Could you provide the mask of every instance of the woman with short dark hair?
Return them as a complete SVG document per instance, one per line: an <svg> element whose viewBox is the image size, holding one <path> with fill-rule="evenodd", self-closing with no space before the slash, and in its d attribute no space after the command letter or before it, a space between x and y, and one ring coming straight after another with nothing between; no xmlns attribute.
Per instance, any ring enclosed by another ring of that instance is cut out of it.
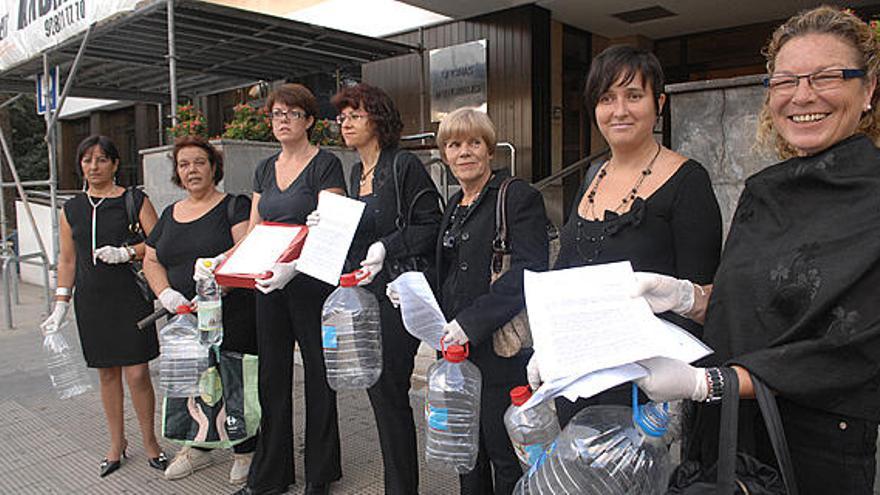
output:
<svg viewBox="0 0 880 495"><path fill-rule="evenodd" d="M59 222L60 253L58 261L56 299L54 310L43 325L57 328L66 316L72 295L76 311L76 321L87 366L98 369L101 397L110 434L110 446L100 465L100 476L105 477L120 468L128 444L124 432L124 406L123 375L128 386L139 423L150 467L164 470L167 462L157 442L154 430L155 398L147 363L158 356L159 350L155 327L139 331L136 322L152 313L152 302L145 299L138 286L129 263L143 257L144 243L132 238L126 195L132 194L133 212L145 234L149 234L156 222L156 214L149 200L144 193L136 189L129 191L116 184L115 177L120 165L119 151L108 137L95 135L82 140L77 151L77 159L84 182L84 193L65 202ZM74 284L77 290L71 295Z"/></svg>
<svg viewBox="0 0 880 495"><path fill-rule="evenodd" d="M213 257L228 250L244 237L247 229L251 202L247 197L223 193L216 188L223 176L223 155L203 137L184 136L176 139L172 153L172 168L171 181L188 192L186 198L166 207L146 242L147 246L144 261L144 271L152 289L166 309L173 314L179 305L187 305L196 295L196 285L193 278L195 261L200 257ZM254 295L252 290L232 289L222 297L223 340L219 350L253 355L257 354L255 327ZM211 464L212 460L209 450L184 446L165 470L166 479L173 480L183 478ZM230 473L230 482L236 484L246 481L256 441L254 436L234 446L234 461ZM202 406L197 398L188 398L192 410Z"/></svg>

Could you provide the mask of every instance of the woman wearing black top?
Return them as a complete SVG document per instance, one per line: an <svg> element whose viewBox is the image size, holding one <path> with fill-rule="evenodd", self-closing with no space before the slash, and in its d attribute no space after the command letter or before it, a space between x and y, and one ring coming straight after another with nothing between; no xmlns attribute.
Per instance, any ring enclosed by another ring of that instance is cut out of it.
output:
<svg viewBox="0 0 880 495"><path fill-rule="evenodd" d="M187 191L188 197L167 207L148 238L143 269L151 287L167 310L173 313L180 304L186 304L195 297L196 287L193 277L195 261L200 257L214 257L228 250L245 235L250 211L250 200L244 196L228 195L217 190L216 185L223 177L222 155L207 141L200 137L187 136L176 139L172 155L173 161L172 182ZM224 333L221 350L241 353L256 354L254 295L252 290L234 289L224 296L222 303ZM183 447L166 469L165 477L170 480L183 478L212 463L208 450ZM240 483L245 481L256 442L256 437L234 446L234 461L230 474L230 483Z"/></svg>
<svg viewBox="0 0 880 495"><path fill-rule="evenodd" d="M398 112L389 96L379 89L363 83L343 90L332 99L340 113L337 119L347 146L356 148L362 161L356 163L351 173L351 196L365 202L366 206L348 255L348 269L360 268L369 274L359 283L375 294L380 304L383 365L381 377L368 391L377 424L385 469L385 494L418 494L418 464L415 427L409 397L410 381L419 341L405 330L399 312L385 296L386 286L392 279L387 266L395 260L418 258L424 261L423 270L433 261L433 250L441 215L436 188L420 160L412 154L398 149L398 140L403 126ZM319 219L316 212L309 216L310 225L318 223ZM406 218L398 219L398 200ZM398 221L409 221L403 229L398 228Z"/></svg>
<svg viewBox="0 0 880 495"><path fill-rule="evenodd" d="M123 374L127 384L140 426L145 450L151 467L164 470L167 462L157 442L154 430L155 396L147 363L159 355L159 347L154 327L140 332L135 323L152 312L152 305L142 296L128 263L143 257L143 243L129 244L132 240L125 195L132 194L137 218L144 232L150 233L156 221L156 214L148 198L138 190L128 192L114 181L119 165L119 152L110 138L95 135L82 140L77 151L77 162L81 168L86 191L65 203L59 225L60 251L59 255L55 307L44 325L56 329L66 317L74 284L77 290L73 295L78 329L86 365L98 369L101 396L110 435L110 445L100 465L100 474L103 478L119 468L126 453L127 442L124 432L124 406Z"/></svg>
<svg viewBox="0 0 880 495"><path fill-rule="evenodd" d="M294 343L299 343L305 377L305 444L306 494L327 494L331 482L342 478L335 392L327 384L322 351L321 314L323 302L334 288L306 275L298 275L294 262L276 263L269 279L257 280L257 341L260 358L258 379L262 417L256 452L252 462L247 484L238 494L283 494L294 480L292 410L293 360ZM255 172L253 200L248 231L264 220L292 224L305 224L307 215L316 209L318 194L322 191L345 195L345 181L341 163L336 156L311 144L308 140L318 109L315 97L306 87L298 84L285 84L274 91L267 99L266 108L272 117L273 134L281 144L281 151L261 161Z"/></svg>
<svg viewBox="0 0 880 495"><path fill-rule="evenodd" d="M554 268L564 268L629 260L636 271L661 273L689 279L702 284L710 283L717 267L721 248L721 216L708 174L700 164L662 146L653 137L653 127L665 101L662 70L656 57L649 52L626 46L611 46L594 59L586 85L585 97L594 121L611 148L611 158L602 164L593 178L582 186L578 200L560 234L560 252ZM621 386L587 400L581 399L573 403L563 398L557 399L556 404L561 424L565 425L580 409L592 404L631 404L629 386ZM660 315L700 337L702 332L698 325L671 312ZM536 363L530 363L530 382L536 387Z"/></svg>
<svg viewBox="0 0 880 495"><path fill-rule="evenodd" d="M440 124L437 141L442 157L462 187L461 191L452 196L442 221L436 247L440 306L449 322L444 329L446 343L470 344L470 360L480 369L482 377L480 405L480 442L478 458L474 470L460 477L460 493L510 494L522 472L503 422L504 412L510 404L509 391L526 382L525 366L532 350L523 350L509 358L500 357L494 352L492 334L524 308L523 270L542 271L547 269L548 253L547 219L541 194L523 181L514 181L507 192L508 240L511 252L510 269L490 285L490 269L495 233L495 210L500 186L508 175L501 171L492 172L490 165L496 142L494 126L486 114L473 109L463 108L446 115Z"/></svg>

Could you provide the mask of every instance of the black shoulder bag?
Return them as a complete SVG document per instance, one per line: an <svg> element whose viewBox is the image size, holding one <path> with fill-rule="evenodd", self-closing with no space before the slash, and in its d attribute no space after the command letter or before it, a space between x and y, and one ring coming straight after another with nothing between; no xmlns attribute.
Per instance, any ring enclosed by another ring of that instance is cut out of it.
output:
<svg viewBox="0 0 880 495"><path fill-rule="evenodd" d="M755 376L751 376L756 396L779 467L778 471L747 454L737 451L737 438L739 407L739 382L735 371L730 367L721 368L725 383L725 391L723 396L719 438L719 452L717 464L706 469L695 461L687 461L678 466L672 474L668 487L667 495L708 495L725 494L762 495L797 495L798 493L791 460L776 402L769 388Z"/></svg>
<svg viewBox="0 0 880 495"><path fill-rule="evenodd" d="M127 187L123 195L128 223L128 231L126 245L132 246L144 242L146 238L145 234L139 220L139 213L136 208L133 187ZM139 260L132 259L128 264L129 269L133 272L134 278L143 298L149 302L153 301L155 297L149 285L143 272L143 263Z"/></svg>
<svg viewBox="0 0 880 495"><path fill-rule="evenodd" d="M398 151L394 157L392 166L397 212L395 223L396 228L401 234L406 245L406 237L402 235L411 222L412 212L419 199L426 194L435 194L440 199L439 193L434 188L425 188L416 193L404 212L403 197L400 184L398 161L402 151ZM408 246L406 246L407 254L401 257L385 259L384 269L387 273L389 281L392 281L405 272L412 271L426 272L430 267L430 262L427 256L419 254L411 254Z"/></svg>

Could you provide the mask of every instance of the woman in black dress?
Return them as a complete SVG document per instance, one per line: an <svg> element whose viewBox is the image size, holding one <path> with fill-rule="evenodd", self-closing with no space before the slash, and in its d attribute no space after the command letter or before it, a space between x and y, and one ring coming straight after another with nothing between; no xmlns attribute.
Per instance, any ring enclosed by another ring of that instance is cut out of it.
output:
<svg viewBox="0 0 880 495"><path fill-rule="evenodd" d="M500 187L508 175L505 171L492 171L490 164L496 144L495 128L487 115L474 109L462 108L447 115L440 124L437 141L443 159L461 185L461 191L451 197L442 221L436 246L438 278L439 303L447 319L445 342L470 345L469 359L481 370L482 384L480 408L480 441L478 459L474 470L460 477L461 494L509 494L523 473L503 423L503 415L510 403L509 394L511 389L526 382L526 364L532 351L526 348L510 358L499 357L493 347L493 333L524 309L523 270L545 271L548 263L547 219L542 195L523 180L512 181L507 192L508 240L511 258L509 270L490 285L496 206Z"/></svg>
<svg viewBox="0 0 880 495"><path fill-rule="evenodd" d="M155 398L147 363L158 356L159 348L155 329L137 330L136 321L152 313L152 304L142 296L128 263L143 257L144 245L142 241L132 242L125 195L132 194L138 221L147 235L156 223L156 214L146 195L135 189L128 191L115 183L115 175L119 167L119 154L113 142L105 136L91 136L81 142L77 151L77 162L81 167L86 191L65 203L60 221L60 246L55 307L47 322L60 323L66 315L74 284L77 289L73 296L80 339L87 366L98 369L102 401L110 433L110 447L100 465L102 478L118 469L126 453L127 441L124 434L123 394L123 374L127 383L140 426L149 466L164 470L167 462L158 445L154 429Z"/></svg>
<svg viewBox="0 0 880 495"><path fill-rule="evenodd" d="M586 84L585 97L594 121L611 149L611 158L602 164L591 178L589 173L569 217L560 234L560 252L554 268L558 269L628 260L636 271L660 273L688 279L700 284L710 283L717 267L721 248L721 215L707 171L698 163L660 145L653 136L653 128L665 102L662 70L656 57L648 51L626 46L611 46L594 59ZM563 426L580 410L591 404L632 404L629 385L623 385L586 400L580 399L573 403L564 398L556 399L557 412ZM666 312L659 316L684 327L699 338L702 333L700 326L672 312ZM535 359L530 364L530 381L534 388L540 382Z"/></svg>
<svg viewBox="0 0 880 495"><path fill-rule="evenodd" d="M362 83L342 90L332 100L339 112L337 119L347 146L357 149L361 161L355 164L351 174L351 196L365 202L366 206L348 255L348 269L359 268L370 274L358 284L373 292L380 304L383 366L380 378L368 391L377 425L385 470L385 493L391 495L418 494L418 464L415 427L409 397L410 381L419 341L405 330L399 312L384 294L392 276L388 267L398 261L417 258L425 263L421 266L411 266L407 269L427 269L434 257L433 251L441 214L436 188L421 162L415 155L398 149L398 140L403 126L398 112L389 96L379 89ZM316 211L309 218L310 224L319 222ZM405 218L398 219L398 199ZM399 222L408 222L403 229L397 227Z"/></svg>
<svg viewBox="0 0 880 495"><path fill-rule="evenodd" d="M292 411L293 351L295 342L299 343L305 377L306 429L305 449L306 494L327 494L331 483L341 478L340 446L335 393L327 383L322 351L321 316L323 302L334 287L296 271L295 262L277 263L272 269L272 278L257 281L257 341L259 353L259 392L262 415L260 433L247 484L239 494L273 494L285 492L294 479ZM267 100L266 107L272 117L273 133L282 146L281 151L260 162L255 172L254 190L249 229L263 221L305 225L307 215L316 208L318 194L322 191L345 195L345 181L341 163L335 155L309 143L309 138L318 110L316 99L306 87L298 84L285 84L274 91Z"/></svg>
<svg viewBox="0 0 880 495"><path fill-rule="evenodd" d="M223 156L203 138L187 136L176 139L173 152L172 182L187 191L188 197L166 208L148 238L143 268L151 287L167 310L173 312L180 304L187 304L195 297L194 264L199 257L214 257L229 250L247 233L251 202L246 196L229 195L217 190L216 185L223 177ZM254 292L247 289L233 289L222 297L223 337L220 350L257 355ZM165 477L170 480L183 478L212 463L208 449L191 448L187 446L181 449L165 471ZM256 436L234 446L234 462L230 472L230 483L243 483L246 479L256 441Z"/></svg>

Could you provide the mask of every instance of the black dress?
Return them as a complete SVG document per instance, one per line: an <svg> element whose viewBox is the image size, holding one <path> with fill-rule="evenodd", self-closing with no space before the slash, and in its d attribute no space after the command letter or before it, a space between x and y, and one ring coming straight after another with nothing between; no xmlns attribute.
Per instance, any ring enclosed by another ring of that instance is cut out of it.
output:
<svg viewBox="0 0 880 495"><path fill-rule="evenodd" d="M437 243L439 304L447 320L457 320L470 340L469 360L479 368L482 378L480 406L480 444L476 467L470 472L459 477L461 494L494 493L499 495L511 493L522 471L503 423L503 416L510 403L509 392L514 387L527 384L525 368L532 351L526 348L511 358L500 358L493 350L492 334L524 308L523 270L546 271L548 262L547 220L542 195L523 181L512 182L507 193L508 234L511 251L511 267L495 283L490 285L490 266L495 228L495 206L500 186L506 176L505 172L496 172L475 201L467 208L457 206L462 197L461 191L452 197L441 224Z"/></svg>
<svg viewBox="0 0 880 495"><path fill-rule="evenodd" d="M149 315L153 309L152 304L143 298L128 264L106 264L99 260L93 261L92 228L92 207L86 195L80 194L65 203L63 210L67 221L71 228L76 255L75 284L73 299L81 344L87 365L94 368L105 368L146 363L159 355L158 339L154 327L138 331L136 322ZM94 249L107 245L121 246L129 240L129 228L124 199L120 196L113 198L90 198L97 205ZM134 193L135 209L139 212L146 196L137 189Z"/></svg>
<svg viewBox="0 0 880 495"><path fill-rule="evenodd" d="M341 457L335 392L328 386L323 358L321 331L321 314L323 303L334 287L304 274L299 274L282 289L266 294L256 293L257 344L260 356L258 381L262 417L257 446L248 477L248 486L256 493L285 491L294 481L292 410L293 352L295 342L299 343L305 377L305 466L307 483L328 483L341 478ZM284 191L278 188L275 172L275 165L279 152L260 162L255 172L254 192L260 194L258 209L262 220L304 225L306 216L317 207L317 196L320 191L333 188L346 189L341 162L330 152L321 150Z"/></svg>
<svg viewBox="0 0 880 495"><path fill-rule="evenodd" d="M707 171L696 161L688 160L659 188L646 199L637 196L629 211L621 215L606 210L603 222L583 219L578 212L578 205L590 184L583 184L572 209L569 219L560 232L560 250L555 269L624 261L629 261L635 271L654 272L692 281L699 284L711 284L719 262L722 233L720 210ZM558 415L563 426L580 410L591 404L631 405L631 388L627 383L586 400L581 399L574 403L562 398L556 400ZM698 337L702 337L702 327L690 320L670 312L658 315L686 329Z"/></svg>
<svg viewBox="0 0 880 495"><path fill-rule="evenodd" d="M179 222L173 218L174 204L166 207L146 242L149 247L155 248L158 261L165 268L170 286L189 300L195 296L195 283L193 279L194 263L198 257L213 257L230 249L234 244L230 228L249 219L251 200L245 196L226 195L217 205L197 219L187 222ZM224 332L221 349L242 353L257 354L256 341L254 291L249 289L234 289L223 297L222 303ZM233 200L234 204L231 217L229 209Z"/></svg>

